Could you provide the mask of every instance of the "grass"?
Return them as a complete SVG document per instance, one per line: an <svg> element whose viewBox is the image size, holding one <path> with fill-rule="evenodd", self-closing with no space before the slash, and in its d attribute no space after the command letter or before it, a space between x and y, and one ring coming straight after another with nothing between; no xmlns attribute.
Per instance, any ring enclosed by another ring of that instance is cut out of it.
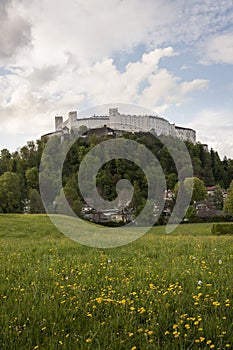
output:
<svg viewBox="0 0 233 350"><path fill-rule="evenodd" d="M181 224L172 232L172 236L177 235L181 236L185 235L194 236L210 235L211 233L212 223L208 223L196 224L192 223L190 224ZM155 226L157 227L153 227L150 232L153 233L157 235L165 235L165 226ZM166 234L169 235L170 237L170 234Z"/></svg>
<svg viewBox="0 0 233 350"><path fill-rule="evenodd" d="M74 349L114 350L159 349L163 350L194 349L233 349L233 236L211 236L211 224L197 224L181 225L171 234L165 234L164 227L155 227L147 234L137 241L125 246L112 249L98 249L79 245L61 234L50 222L46 215L0 215L0 267L0 347L4 350L33 350Z"/></svg>

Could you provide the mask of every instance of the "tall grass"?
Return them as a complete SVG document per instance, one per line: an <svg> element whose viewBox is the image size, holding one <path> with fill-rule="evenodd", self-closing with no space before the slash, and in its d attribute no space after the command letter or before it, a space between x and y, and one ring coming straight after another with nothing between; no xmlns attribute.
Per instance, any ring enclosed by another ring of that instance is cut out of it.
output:
<svg viewBox="0 0 233 350"><path fill-rule="evenodd" d="M101 350L138 349L232 349L233 342L233 236L214 236L210 234L211 224L181 225L173 234L164 234L164 227L156 227L139 240L126 246L112 249L99 249L82 246L61 235L52 225L46 215L0 215L0 222L0 267L0 304L0 346L3 350L62 349L97 349Z"/></svg>

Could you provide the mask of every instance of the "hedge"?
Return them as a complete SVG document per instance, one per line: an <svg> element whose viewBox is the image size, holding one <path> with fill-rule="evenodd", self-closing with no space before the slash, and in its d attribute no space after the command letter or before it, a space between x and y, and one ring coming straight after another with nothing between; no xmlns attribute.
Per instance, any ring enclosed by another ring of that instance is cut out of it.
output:
<svg viewBox="0 0 233 350"><path fill-rule="evenodd" d="M213 224L211 231L214 234L222 235L225 234L233 234L233 224L231 223L216 223L218 224Z"/></svg>

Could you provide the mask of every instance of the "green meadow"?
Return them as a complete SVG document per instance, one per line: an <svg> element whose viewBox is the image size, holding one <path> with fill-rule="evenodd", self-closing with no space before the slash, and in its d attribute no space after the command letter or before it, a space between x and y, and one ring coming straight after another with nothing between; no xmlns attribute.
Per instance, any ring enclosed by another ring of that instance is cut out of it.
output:
<svg viewBox="0 0 233 350"><path fill-rule="evenodd" d="M0 215L0 335L0 349L5 350L39 350L67 349L121 350L156 349L166 350L191 349L233 349L233 235L217 236L211 234L211 224L190 224L180 225L172 234L166 234L163 226L155 227L148 233L138 240L125 246L110 249L98 249L80 245L61 234L51 223L46 215Z"/></svg>

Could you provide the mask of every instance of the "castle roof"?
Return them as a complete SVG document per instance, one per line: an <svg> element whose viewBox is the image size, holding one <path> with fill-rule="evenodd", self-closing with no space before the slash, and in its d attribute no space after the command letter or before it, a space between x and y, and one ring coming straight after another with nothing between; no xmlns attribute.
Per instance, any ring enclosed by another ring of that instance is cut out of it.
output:
<svg viewBox="0 0 233 350"><path fill-rule="evenodd" d="M183 130L196 131L193 129L184 127L176 126L174 127L177 129Z"/></svg>

